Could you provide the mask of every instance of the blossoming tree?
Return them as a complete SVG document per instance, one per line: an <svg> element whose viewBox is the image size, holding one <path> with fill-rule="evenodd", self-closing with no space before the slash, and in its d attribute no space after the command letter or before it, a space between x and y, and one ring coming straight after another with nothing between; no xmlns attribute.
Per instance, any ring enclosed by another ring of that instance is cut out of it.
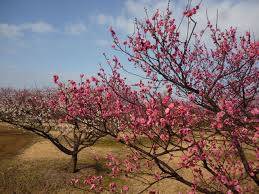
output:
<svg viewBox="0 0 259 194"><path fill-rule="evenodd" d="M62 152L72 157L72 163L71 168L73 173L78 170L77 167L78 153L85 148L93 145L97 140L105 135L105 134L99 132L90 127L87 127L71 116L67 114L67 110L71 104L70 92L70 87L63 88L58 91L54 90L32 90L0 89L0 120L9 123L36 134L48 140Z"/></svg>
<svg viewBox="0 0 259 194"><path fill-rule="evenodd" d="M249 32L242 36L238 37L235 27L223 31L209 22L202 31L197 32L194 17L200 6L194 7L187 7L183 14L183 19L187 20L186 30L181 28L182 22L177 25L169 9L162 15L158 10L152 17L136 23L136 32L124 41L120 41L114 30L110 29L114 42L113 48L127 56L130 63L142 70L145 74L138 83L130 85L122 75L120 71L127 71L117 57L107 61L111 68L112 75L106 74L104 70L100 71L99 78L93 78L94 82L102 82L97 86L99 94L95 101L99 105L88 119L93 119L97 112L103 123L107 117L113 118L115 123L112 127L104 125L104 130L118 141L128 146L131 151L123 161L110 154L107 158L113 176L120 174L140 174L153 177L153 181L146 179L148 185L143 191L149 188L154 184L165 179L175 180L190 187L192 192L198 191L204 193L243 193L254 192L259 183L258 157L259 153L258 146L258 117L259 113L258 104L254 102L258 95L259 75L258 67L259 43L253 40ZM90 177L85 181L93 190L100 189L100 177ZM119 191L116 184L112 182L110 191L115 192ZM127 188L120 190L125 193ZM183 172L190 172L188 176ZM163 89L166 94L161 94ZM98 184L93 180L97 180Z"/></svg>
<svg viewBox="0 0 259 194"><path fill-rule="evenodd" d="M51 110L51 114L61 111L63 122L83 127L82 133L91 129L95 134L108 135L129 148L129 153L123 158L108 154L107 159L107 165L111 170L111 176L117 176L123 174L128 177L141 178L147 185L140 193L146 191L153 185L166 179L176 181L189 187L191 193L198 191L204 193L252 193L256 191L259 181L258 158L259 154L258 143L258 121L259 109L257 100L258 96L259 74L258 67L259 45L257 41L253 40L249 32L239 38L235 28L221 30L210 22L200 31L196 30L195 14L199 9L199 5L194 7L188 5L183 14L183 18L178 24L169 9L163 14L158 11L151 17L147 17L144 21L136 21L136 32L125 40L121 41L114 30L110 29L114 43L113 48L126 56L131 64L139 69L145 76L141 75L139 81L130 85L126 77L122 77L122 72L130 73L115 55L111 60L106 57L111 70L111 75L101 69L98 76L87 78L81 77L83 82L77 83L71 80L68 85L59 81L57 75L53 78L59 89L56 98L47 100ZM101 176L88 176L84 182L93 191L101 193L104 189ZM115 183L111 183L109 191L126 193L130 189L125 185L121 188ZM187 22L184 28L182 20ZM14 109L19 109L20 105Z"/></svg>

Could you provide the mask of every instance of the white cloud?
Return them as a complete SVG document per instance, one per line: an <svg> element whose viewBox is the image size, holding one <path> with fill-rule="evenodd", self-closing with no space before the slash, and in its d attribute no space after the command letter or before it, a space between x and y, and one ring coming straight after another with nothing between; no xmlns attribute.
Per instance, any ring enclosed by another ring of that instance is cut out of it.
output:
<svg viewBox="0 0 259 194"><path fill-rule="evenodd" d="M87 26L86 28L85 24L81 23L77 23L73 24L70 24L65 27L65 32L69 34L78 35L86 31L87 31Z"/></svg>
<svg viewBox="0 0 259 194"><path fill-rule="evenodd" d="M96 20L97 18L97 23L101 25L108 25L113 27L118 30L120 30L125 33L130 34L134 32L134 19L137 18L141 19L146 16L145 15L144 8L145 8L152 13L154 11L158 9L165 10L167 6L168 2L168 0L129 0L125 1L124 6L120 15L116 16L114 16L106 14L101 14L97 15Z"/></svg>
<svg viewBox="0 0 259 194"><path fill-rule="evenodd" d="M226 0L228 1L223 1L220 3L215 2L210 4L208 4L208 12L211 20L212 19L215 23L217 10L218 8L219 16L218 23L221 28L227 28L231 26L239 28L237 29L242 32L250 30L250 31L255 33L258 37L259 33L258 16L259 5L259 1L253 0L240 1L236 1Z"/></svg>
<svg viewBox="0 0 259 194"><path fill-rule="evenodd" d="M106 25L114 27L120 30L121 30L126 33L130 33L133 32L134 28L133 20L127 17L121 15L116 17L109 15L100 14L98 15L97 16L97 23L101 25Z"/></svg>
<svg viewBox="0 0 259 194"><path fill-rule="evenodd" d="M127 33L132 33L134 30L134 26L133 19L130 19L126 17L122 16L117 16L119 17L115 17L113 26L114 26L119 29L122 30Z"/></svg>
<svg viewBox="0 0 259 194"><path fill-rule="evenodd" d="M18 26L9 24L0 24L0 37L7 37L9 38L14 37L18 37L23 35L23 34L20 30Z"/></svg>
<svg viewBox="0 0 259 194"><path fill-rule="evenodd" d="M56 30L53 25L50 24L42 21L38 21L40 22L28 23L24 23L19 25L9 24L4 23L0 24L0 37L15 38L23 36L25 32L40 33L46 33L55 32Z"/></svg>
<svg viewBox="0 0 259 194"><path fill-rule="evenodd" d="M27 23L20 25L20 29L24 31L26 30L29 31L36 33L45 33L54 32L57 30L50 24L45 22L39 21L40 22L31 23Z"/></svg>
<svg viewBox="0 0 259 194"><path fill-rule="evenodd" d="M210 1L203 1L200 12L196 17L198 22L203 25L207 25L206 14L206 9L207 9L211 20L215 21L217 10L219 11L219 23L220 27L224 28L232 26L237 28L242 32L249 30L253 32L258 36L259 34L259 26L257 21L259 6L259 0L242 0L238 1L234 0L224 0L220 1L212 0ZM111 15L102 13L97 16L97 23L101 25L109 25L114 27L115 29L120 30L125 33L132 33L134 28L133 22L134 18L142 19L146 17L144 9L145 8L147 9L149 15L153 14L157 9L164 10L166 9L168 4L168 0L128 0L124 2L121 13L116 16ZM187 2L188 1L177 0L179 1L171 1L171 6L173 14L178 21L182 15L183 10ZM193 5L197 5L201 0L193 0Z"/></svg>
<svg viewBox="0 0 259 194"><path fill-rule="evenodd" d="M97 23L101 25L107 24L114 23L114 17L113 17L109 15L100 14L98 15L97 16Z"/></svg>
<svg viewBox="0 0 259 194"><path fill-rule="evenodd" d="M95 41L97 46L103 47L107 47L111 46L111 42L107 40L100 39Z"/></svg>
<svg viewBox="0 0 259 194"><path fill-rule="evenodd" d="M146 8L148 12L152 13L158 9L161 10L166 10L166 9L168 5L168 0L127 0L125 4L125 7L128 14L135 17L140 18L146 17L145 16L144 8Z"/></svg>

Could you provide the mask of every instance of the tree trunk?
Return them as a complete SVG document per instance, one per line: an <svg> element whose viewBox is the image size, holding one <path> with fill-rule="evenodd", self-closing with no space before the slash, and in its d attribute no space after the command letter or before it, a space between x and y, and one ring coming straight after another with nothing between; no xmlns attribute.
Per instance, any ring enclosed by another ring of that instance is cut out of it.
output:
<svg viewBox="0 0 259 194"><path fill-rule="evenodd" d="M78 154L76 153L72 155L72 172L75 173L79 170L77 168Z"/></svg>

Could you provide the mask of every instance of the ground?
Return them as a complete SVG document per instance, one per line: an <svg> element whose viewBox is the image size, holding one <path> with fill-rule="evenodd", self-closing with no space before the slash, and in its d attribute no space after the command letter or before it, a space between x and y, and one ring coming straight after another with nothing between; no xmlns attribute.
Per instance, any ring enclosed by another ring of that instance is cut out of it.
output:
<svg viewBox="0 0 259 194"><path fill-rule="evenodd" d="M90 193L85 191L79 190L71 186L70 182L72 178L83 177L90 175L104 175L108 173L102 159L98 162L93 159L96 152L100 156L104 158L107 153L111 152L118 155L122 155L126 153L126 148L123 146L107 138L101 140L95 145L82 151L79 156L79 164L78 166L80 170L78 173L69 173L69 166L71 161L70 157L57 150L51 143L44 139L6 124L0 123L0 193L7 194L20 193L24 194L35 193L71 193L75 194L80 193ZM177 193L182 190L186 190L185 186L177 182L171 181L165 181L156 185L153 189L159 189L161 194ZM137 193L144 186L133 180L129 180L124 177L120 178L113 181L115 181L122 185L125 184L131 186L130 193Z"/></svg>

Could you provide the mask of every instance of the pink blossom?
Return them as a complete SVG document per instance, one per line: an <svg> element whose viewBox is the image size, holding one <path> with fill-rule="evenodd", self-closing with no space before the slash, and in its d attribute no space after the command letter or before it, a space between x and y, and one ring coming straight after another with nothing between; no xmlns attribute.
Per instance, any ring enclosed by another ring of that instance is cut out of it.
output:
<svg viewBox="0 0 259 194"><path fill-rule="evenodd" d="M122 188L123 193L124 192L128 192L129 191L129 187L126 185L125 184Z"/></svg>
<svg viewBox="0 0 259 194"><path fill-rule="evenodd" d="M162 127L165 127L167 122L166 121L164 118L161 118L160 121Z"/></svg>
<svg viewBox="0 0 259 194"><path fill-rule="evenodd" d="M167 134L161 134L160 137L161 140L166 142L167 141L169 140L169 135Z"/></svg>
<svg viewBox="0 0 259 194"><path fill-rule="evenodd" d="M191 129L189 128L183 128L179 130L179 133L183 135L188 135L191 131Z"/></svg>
<svg viewBox="0 0 259 194"><path fill-rule="evenodd" d="M172 110L175 106L174 103L170 103L168 106L168 108Z"/></svg>
<svg viewBox="0 0 259 194"><path fill-rule="evenodd" d="M110 190L111 192L115 192L117 188L117 184L113 182L109 184Z"/></svg>
<svg viewBox="0 0 259 194"><path fill-rule="evenodd" d="M166 108L165 111L166 114L169 114L170 112L170 108Z"/></svg>
<svg viewBox="0 0 259 194"><path fill-rule="evenodd" d="M162 104L165 105L169 102L170 98L170 96L165 96L163 99Z"/></svg>
<svg viewBox="0 0 259 194"><path fill-rule="evenodd" d="M54 83L57 83L59 79L58 75L54 75L53 77Z"/></svg>
<svg viewBox="0 0 259 194"><path fill-rule="evenodd" d="M258 115L259 113L259 108L255 108L251 110L251 114L256 115Z"/></svg>

